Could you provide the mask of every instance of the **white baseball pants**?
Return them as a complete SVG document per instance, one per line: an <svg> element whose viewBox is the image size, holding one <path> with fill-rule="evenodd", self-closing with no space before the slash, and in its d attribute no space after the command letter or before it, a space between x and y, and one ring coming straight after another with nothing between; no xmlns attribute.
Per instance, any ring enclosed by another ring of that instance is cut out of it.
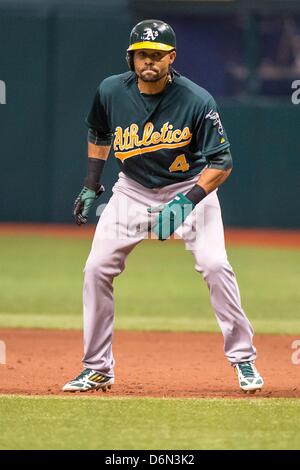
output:
<svg viewBox="0 0 300 470"><path fill-rule="evenodd" d="M124 270L126 258L136 245L149 236L148 230L149 218L153 221L155 214L150 216L147 211L148 207L168 202L179 192L186 193L191 189L198 179L199 175L186 181L155 189L148 189L121 173L113 189L113 193L98 222L90 254L86 262L83 294L84 314L84 352L83 363L85 367L99 371L108 376L114 376L114 360L112 350L112 341L114 322L113 279ZM186 247L192 251L195 261L195 270L201 273L209 288L211 303L224 338L224 352L230 363L256 360L256 350L253 344L253 329L241 306L240 295L234 272L228 261L225 247L223 226L220 208L216 190L199 203L176 233L184 240Z"/></svg>

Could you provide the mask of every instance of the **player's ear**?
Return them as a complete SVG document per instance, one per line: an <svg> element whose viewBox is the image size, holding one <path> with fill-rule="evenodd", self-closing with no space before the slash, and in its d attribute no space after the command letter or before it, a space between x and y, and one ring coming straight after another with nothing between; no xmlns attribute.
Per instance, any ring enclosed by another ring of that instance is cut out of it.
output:
<svg viewBox="0 0 300 470"><path fill-rule="evenodd" d="M176 51L175 49L169 53L170 63L171 64L175 61L176 55Z"/></svg>

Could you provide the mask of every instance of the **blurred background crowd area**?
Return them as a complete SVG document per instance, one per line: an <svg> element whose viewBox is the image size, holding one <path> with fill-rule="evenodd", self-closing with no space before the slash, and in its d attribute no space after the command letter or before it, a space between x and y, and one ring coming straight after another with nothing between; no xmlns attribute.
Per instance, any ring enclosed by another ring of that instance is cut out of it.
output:
<svg viewBox="0 0 300 470"><path fill-rule="evenodd" d="M300 78L300 5L299 1L279 0L242 1L236 0L187 1L169 0L164 2L155 0L150 4L162 6L165 17L173 26L177 33L179 57L177 63L178 68L183 70L195 81L210 89L218 97L240 97L249 95L278 96L290 95L291 81ZM151 8L144 7L147 2L136 0L132 2L140 11L151 15Z"/></svg>
<svg viewBox="0 0 300 470"><path fill-rule="evenodd" d="M130 31L135 24L145 18L158 18L171 24L177 34L177 49L176 70L205 88L217 99L232 147L235 169L230 179L220 190L225 224L233 226L299 228L300 146L298 135L300 130L300 106L292 103L293 82L300 79L300 0L152 0L148 2L139 0L0 0L0 79L6 84L6 104L0 105L0 159L2 178L0 201L0 221L72 222L71 210L74 197L81 187L86 167L86 130L84 120L98 83L107 76L124 72L127 68L125 57ZM105 169L104 183L107 189L103 201L109 199L111 186L118 174L115 160L111 158Z"/></svg>

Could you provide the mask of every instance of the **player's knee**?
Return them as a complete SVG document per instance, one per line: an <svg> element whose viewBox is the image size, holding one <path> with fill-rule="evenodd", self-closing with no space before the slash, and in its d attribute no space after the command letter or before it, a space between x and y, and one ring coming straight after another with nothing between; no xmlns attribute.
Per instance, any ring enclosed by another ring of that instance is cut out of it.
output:
<svg viewBox="0 0 300 470"><path fill-rule="evenodd" d="M89 260L88 260L84 268L85 278L99 278L105 277L105 272L104 265L101 261Z"/></svg>
<svg viewBox="0 0 300 470"><path fill-rule="evenodd" d="M100 280L105 281L109 280L110 281L122 271L121 267L112 262L112 260L101 259L97 259L93 260L88 259L84 269L85 277L92 278Z"/></svg>
<svg viewBox="0 0 300 470"><path fill-rule="evenodd" d="M207 257L203 258L196 262L195 267L196 271L201 272L204 276L205 277L211 274L215 274L223 270L227 265L227 260L222 257L212 256L205 256Z"/></svg>

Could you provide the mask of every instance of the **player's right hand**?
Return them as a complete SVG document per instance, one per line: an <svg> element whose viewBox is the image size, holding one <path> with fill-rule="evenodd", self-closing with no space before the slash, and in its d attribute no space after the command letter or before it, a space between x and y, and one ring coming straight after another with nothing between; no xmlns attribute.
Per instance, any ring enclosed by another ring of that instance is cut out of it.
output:
<svg viewBox="0 0 300 470"><path fill-rule="evenodd" d="M177 229L184 221L187 217L192 211L195 206L193 202L184 195L182 193L178 193L173 199L166 204L162 204L158 206L154 207L150 207L146 210L152 214L157 214L152 230L155 234L159 240L163 241L169 238Z"/></svg>
<svg viewBox="0 0 300 470"><path fill-rule="evenodd" d="M101 185L97 191L87 188L85 185L74 202L73 214L75 221L77 225L86 224L87 220L88 214L94 202L105 190Z"/></svg>

